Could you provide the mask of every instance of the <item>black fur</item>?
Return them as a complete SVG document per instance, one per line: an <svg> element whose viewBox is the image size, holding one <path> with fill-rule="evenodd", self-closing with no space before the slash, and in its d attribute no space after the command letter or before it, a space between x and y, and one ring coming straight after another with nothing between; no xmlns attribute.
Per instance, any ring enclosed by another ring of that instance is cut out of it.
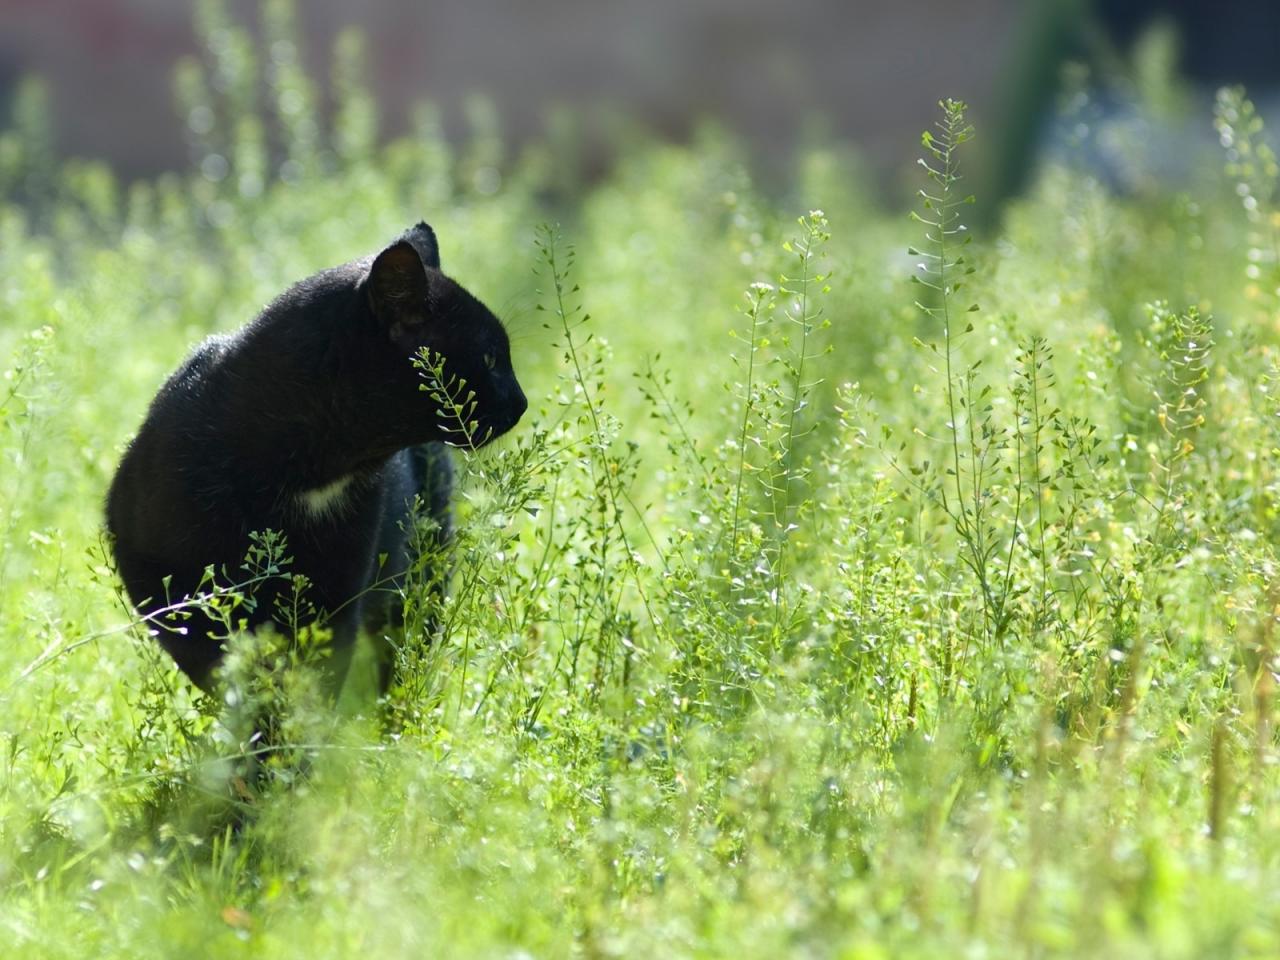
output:
<svg viewBox="0 0 1280 960"><path fill-rule="evenodd" d="M373 581L402 573L411 559L404 524L414 496L419 494L447 536L452 473L444 443L454 441L410 359L423 346L445 357L445 371L475 392L480 444L508 431L528 406L512 369L506 333L496 316L441 271L436 237L422 222L378 254L318 273L289 289L240 331L206 340L162 388L119 467L107 499L107 522L120 575L137 610L153 616L159 641L194 683L209 691L223 652L219 625L199 615L183 620L156 614L168 603L195 592L207 567L236 573L255 531L283 531L295 571L312 581L307 599L328 616L339 680L359 626L379 628L391 609ZM347 479L329 512L308 510L306 495ZM275 608L269 583L248 619L250 629L270 620ZM383 553L388 566L376 568Z"/></svg>

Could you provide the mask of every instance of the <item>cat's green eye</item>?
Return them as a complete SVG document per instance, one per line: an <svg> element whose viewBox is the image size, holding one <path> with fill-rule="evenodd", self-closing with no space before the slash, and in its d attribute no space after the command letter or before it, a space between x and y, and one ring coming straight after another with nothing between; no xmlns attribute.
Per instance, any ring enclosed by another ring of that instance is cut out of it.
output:
<svg viewBox="0 0 1280 960"><path fill-rule="evenodd" d="M486 366L491 371L495 369L496 365L496 356L491 353L484 355L483 359Z"/></svg>

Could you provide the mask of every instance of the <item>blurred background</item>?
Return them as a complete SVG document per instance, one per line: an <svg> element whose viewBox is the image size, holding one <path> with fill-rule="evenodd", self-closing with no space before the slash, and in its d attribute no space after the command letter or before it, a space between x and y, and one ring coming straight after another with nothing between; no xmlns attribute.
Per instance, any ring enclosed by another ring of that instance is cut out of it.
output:
<svg viewBox="0 0 1280 960"><path fill-rule="evenodd" d="M465 135L468 111L488 110L512 152L558 123L572 126L583 170L589 175L609 168L627 127L682 141L708 117L745 141L764 179L783 170L793 149L815 139L849 143L886 185L905 174L942 95L966 99L982 137L983 174L986 197L1009 195L1025 181L1034 156L1057 138L1049 122L1077 86L1095 90L1094 109L1124 112L1144 68L1180 77L1185 95L1206 101L1220 83L1245 83L1264 114L1274 109L1280 70L1280 4L1270 0L966 0L791 0L787 4L762 0L430 0L309 0L296 6L298 44L264 44L276 66L299 64L314 81L319 117L331 116L333 51L343 31L356 30L367 39L367 73L384 139L409 131L415 104L427 99L439 106L444 132L454 140ZM179 0L0 0L0 118L11 128L23 77L44 78L55 154L102 159L128 180L199 163L200 116L183 116L174 99L174 66L185 58L208 61L219 42L217 24L203 23L200 5ZM270 2L229 0L225 15L261 40ZM1200 111L1202 136L1210 136L1206 109Z"/></svg>

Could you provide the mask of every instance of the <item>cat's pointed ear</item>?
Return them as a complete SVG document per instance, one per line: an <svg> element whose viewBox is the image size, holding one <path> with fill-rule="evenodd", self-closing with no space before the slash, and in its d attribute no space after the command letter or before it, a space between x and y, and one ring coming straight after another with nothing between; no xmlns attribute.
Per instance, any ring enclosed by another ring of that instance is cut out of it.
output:
<svg viewBox="0 0 1280 960"><path fill-rule="evenodd" d="M426 222L420 222L413 227L406 231L401 238L411 244L418 253L424 265L439 270L440 266L440 258L437 240L433 230Z"/></svg>
<svg viewBox="0 0 1280 960"><path fill-rule="evenodd" d="M424 322L427 311L428 280L425 267L418 251L408 240L400 239L377 255L369 269L364 284L371 308L377 317L388 327L411 325Z"/></svg>

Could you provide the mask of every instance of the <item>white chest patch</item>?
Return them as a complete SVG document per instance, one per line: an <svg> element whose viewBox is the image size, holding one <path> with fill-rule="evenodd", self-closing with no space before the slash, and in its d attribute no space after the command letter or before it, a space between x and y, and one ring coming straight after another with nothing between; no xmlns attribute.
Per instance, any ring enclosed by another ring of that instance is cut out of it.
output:
<svg viewBox="0 0 1280 960"><path fill-rule="evenodd" d="M319 519L340 514L345 506L353 479L352 475L345 475L323 486L295 493L295 502L306 517L313 519Z"/></svg>

